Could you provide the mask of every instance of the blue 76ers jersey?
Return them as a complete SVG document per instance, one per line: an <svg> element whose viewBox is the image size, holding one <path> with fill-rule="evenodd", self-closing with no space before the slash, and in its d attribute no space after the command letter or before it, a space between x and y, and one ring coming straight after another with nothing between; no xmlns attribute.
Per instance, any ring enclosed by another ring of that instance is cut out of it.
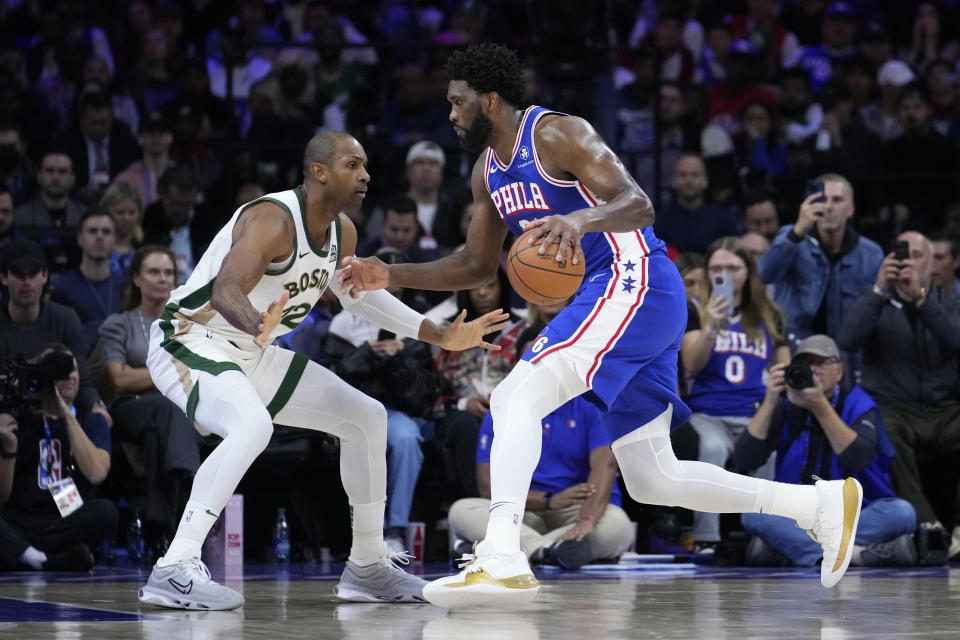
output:
<svg viewBox="0 0 960 640"><path fill-rule="evenodd" d="M686 400L692 410L714 416L753 416L755 412L753 403L762 400L766 392L765 383L768 368L772 360L775 347L764 325L760 325L764 339L753 342L743 330L739 318L730 323L728 331L719 332L709 359L703 369L693 378L690 392Z"/></svg>
<svg viewBox="0 0 960 640"><path fill-rule="evenodd" d="M542 116L550 114L565 115L536 106L531 106L524 112L513 154L505 166L490 147L486 152L485 185L498 212L513 234L519 237L530 221L552 215L564 215L580 209L598 206L603 203L578 180L561 180L546 174L540 163L535 144L534 133L537 123ZM644 256L664 248L663 243L655 237L652 226L641 230L622 233L587 232L580 242L586 259L584 282L599 272L610 270L611 265L621 257L631 255Z"/></svg>

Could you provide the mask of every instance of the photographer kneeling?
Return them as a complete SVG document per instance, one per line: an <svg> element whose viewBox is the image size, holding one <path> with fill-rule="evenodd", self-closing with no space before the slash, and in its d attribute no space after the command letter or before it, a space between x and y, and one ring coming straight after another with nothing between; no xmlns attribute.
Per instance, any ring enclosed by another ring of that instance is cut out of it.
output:
<svg viewBox="0 0 960 640"><path fill-rule="evenodd" d="M114 503L100 499L83 501L73 480L81 475L89 484L96 485L105 479L110 468L111 437L105 419L99 413L88 413L77 418L72 405L79 387L79 376L74 355L61 344L46 347L37 364L21 365L19 387L2 389L6 405L14 404L18 408L0 414L0 546L0 568L10 570L24 566L38 570L80 571L92 569L94 560L90 549L115 530L118 516ZM34 407L30 397L37 385L41 390Z"/></svg>
<svg viewBox="0 0 960 640"><path fill-rule="evenodd" d="M775 481L796 484L813 483L813 476L827 480L853 475L862 485L864 499L855 540L852 565L915 565L917 557L912 535L915 528L915 512L909 502L896 497L891 487L888 472L895 453L885 431L875 401L859 385L847 390L839 387L844 371L837 345L826 335L814 335L800 342L796 354L789 365L778 364L771 367L764 400L734 446L733 461L741 469L753 469L762 465L773 451L777 452ZM747 564L776 564L777 557L770 548L789 558L796 566L815 566L821 557L821 546L791 520L771 514L742 514L744 529L753 536L747 551Z"/></svg>

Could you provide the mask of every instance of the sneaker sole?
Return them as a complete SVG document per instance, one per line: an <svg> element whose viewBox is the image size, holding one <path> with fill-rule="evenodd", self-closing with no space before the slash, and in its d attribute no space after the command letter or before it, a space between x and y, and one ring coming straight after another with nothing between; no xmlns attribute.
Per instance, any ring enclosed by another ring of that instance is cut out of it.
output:
<svg viewBox="0 0 960 640"><path fill-rule="evenodd" d="M493 606L501 608L511 608L528 603L534 599L540 590L540 583L532 587L513 587L499 586L486 583L460 587L452 587L442 584L430 583L424 590L424 595L428 602L442 608L460 608L482 606Z"/></svg>
<svg viewBox="0 0 960 640"><path fill-rule="evenodd" d="M849 565L852 555L855 537L862 506L862 488L859 482L853 478L847 478L844 482L843 490L844 508L844 529L841 540L839 553L833 568L827 572L821 571L821 582L824 587L830 588L836 585L843 576ZM847 527L847 523L852 519L852 526Z"/></svg>
<svg viewBox="0 0 960 640"><path fill-rule="evenodd" d="M344 584L340 583L334 587L334 596L340 600L348 602L377 603L422 603L426 602L425 597L408 594L404 594L396 596L379 596L354 585Z"/></svg>
<svg viewBox="0 0 960 640"><path fill-rule="evenodd" d="M222 605L205 603L195 600L174 597L172 594L147 586L140 589L138 593L138 600L143 603L166 608L177 609L200 610L211 610L215 611L232 610L243 606L244 602L242 601L236 604L230 604Z"/></svg>

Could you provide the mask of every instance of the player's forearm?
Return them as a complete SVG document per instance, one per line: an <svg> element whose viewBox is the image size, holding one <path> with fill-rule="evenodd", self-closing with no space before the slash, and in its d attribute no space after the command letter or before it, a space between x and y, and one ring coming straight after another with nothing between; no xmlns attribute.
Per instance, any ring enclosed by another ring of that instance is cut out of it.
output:
<svg viewBox="0 0 960 640"><path fill-rule="evenodd" d="M482 286L491 280L496 276L497 262L486 265L469 256L466 250L462 250L435 261L424 263L409 263L389 265L389 285L411 288L440 291L458 291Z"/></svg>
<svg viewBox="0 0 960 640"><path fill-rule="evenodd" d="M627 232L653 225L655 218L654 208L649 198L642 192L629 191L619 195L610 201L600 206L581 210L573 214L580 218L584 232Z"/></svg>
<svg viewBox="0 0 960 640"><path fill-rule="evenodd" d="M245 292L239 282L222 282L218 280L214 285L211 300L211 306L216 311L234 327L253 336L259 335L259 326L262 321L262 313L254 308L250 303Z"/></svg>

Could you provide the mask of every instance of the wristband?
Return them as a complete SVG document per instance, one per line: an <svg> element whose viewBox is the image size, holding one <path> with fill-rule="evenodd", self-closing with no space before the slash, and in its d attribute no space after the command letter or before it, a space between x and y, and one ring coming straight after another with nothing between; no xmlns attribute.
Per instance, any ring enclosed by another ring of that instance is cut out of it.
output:
<svg viewBox="0 0 960 640"><path fill-rule="evenodd" d="M550 505L552 498L554 494L553 492L546 492L543 498L545 506L545 510L550 510Z"/></svg>
<svg viewBox="0 0 960 640"><path fill-rule="evenodd" d="M580 516L579 520L584 521L590 522L591 526L592 525L596 524L593 518L589 516Z"/></svg>

